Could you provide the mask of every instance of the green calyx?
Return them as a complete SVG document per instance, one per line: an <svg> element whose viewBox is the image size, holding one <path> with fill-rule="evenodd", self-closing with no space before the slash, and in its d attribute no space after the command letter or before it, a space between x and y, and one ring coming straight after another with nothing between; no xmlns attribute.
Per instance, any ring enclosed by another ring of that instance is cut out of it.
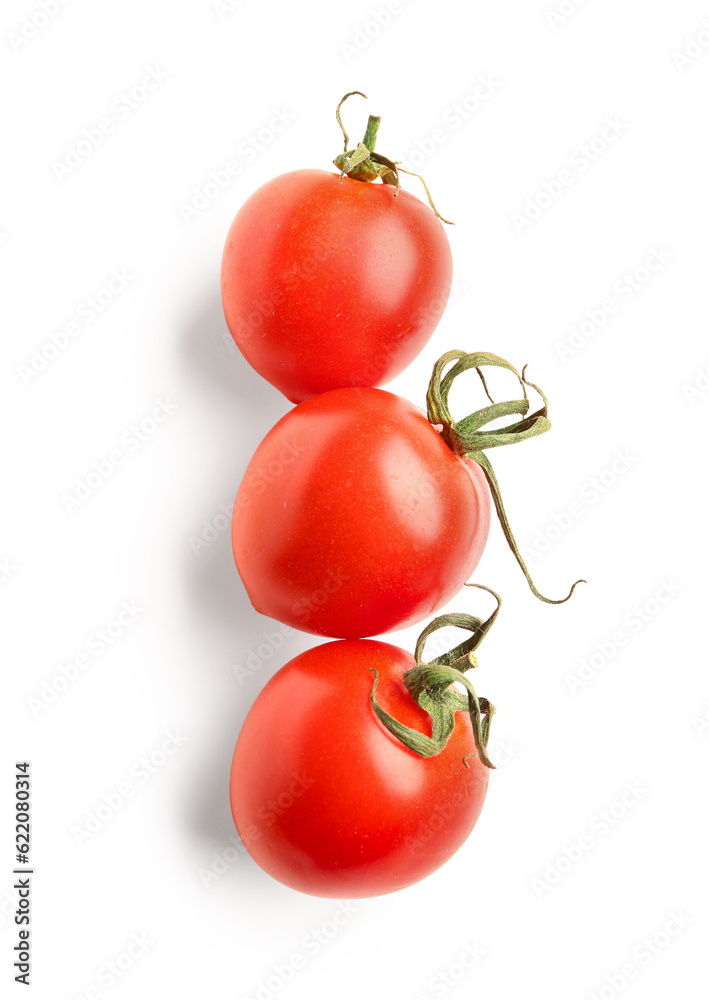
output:
<svg viewBox="0 0 709 1000"><path fill-rule="evenodd" d="M337 106L336 118L344 137L344 151L335 158L333 162L340 171L340 184L346 175L358 181L371 182L380 179L383 183L395 185L397 195L400 188L399 173L402 172L419 178L423 184L430 205L436 216L443 222L450 225L454 224L442 217L436 208L423 177L401 167L399 161L393 161L375 152L376 137L381 120L379 116L370 115L363 140L353 149L348 149L349 137L341 120L340 110L344 102L351 96L358 95L367 99L367 95L359 91L353 91L345 95Z"/></svg>
<svg viewBox="0 0 709 1000"><path fill-rule="evenodd" d="M515 443L544 433L552 427L547 415L547 399L538 387L526 379L524 368L521 374L507 361L495 355L483 352L467 353L460 351L449 351L436 362L427 392L427 415L431 424L442 426L441 435L453 452L460 457L474 461L481 467L488 482L497 514L506 539L534 595L545 603L560 604L568 600L581 580L575 582L566 597L556 600L549 599L541 594L534 584L514 538L502 500L497 479L485 451L491 448ZM455 378L469 369L476 369L491 404L457 421L453 421L448 404L449 392ZM497 403L491 398L482 370L482 366L495 366L509 370L515 375L521 388L522 398ZM540 395L543 405L531 414L527 390L529 386ZM493 430L484 430L492 421L513 416L520 418ZM456 363L444 374L451 361Z"/></svg>
<svg viewBox="0 0 709 1000"><path fill-rule="evenodd" d="M445 747L455 726L455 712L467 711L470 716L477 753L482 763L489 768L494 768L487 755L490 724L496 708L486 699L478 697L465 671L478 665L474 653L496 619L501 603L499 596L489 588L476 584L466 584L491 593L498 603L488 620L465 614L448 614L437 617L424 629L418 639L415 651L416 667L405 672L404 681L411 697L431 717L431 736L426 735L401 723L382 709L374 699L379 679L377 670L372 669L375 677L370 694L371 705L378 719L404 746L423 757L438 755ZM428 663L422 659L427 638L434 632L449 625L471 631L471 637ZM450 685L456 682L463 683L467 693L466 698ZM462 762L468 766L465 757Z"/></svg>

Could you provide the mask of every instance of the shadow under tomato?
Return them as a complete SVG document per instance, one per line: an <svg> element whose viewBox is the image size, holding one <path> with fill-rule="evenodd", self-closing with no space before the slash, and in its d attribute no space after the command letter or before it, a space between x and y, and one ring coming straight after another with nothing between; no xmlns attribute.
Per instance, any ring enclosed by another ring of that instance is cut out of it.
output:
<svg viewBox="0 0 709 1000"><path fill-rule="evenodd" d="M187 825L202 842L205 835L225 848L234 832L228 800L228 779L234 745L243 720L257 694L272 674L297 653L313 644L313 637L291 630L284 633L282 625L255 612L238 575L231 550L230 513L236 491L249 459L266 433L293 405L264 380L247 363L232 341L223 316L218 285L186 318L179 342L180 359L185 367L195 403L202 411L196 426L206 427L204 444L206 456L214 456L213 473L202 477L197 489L190 488L196 504L184 529L184 538L189 540L182 566L184 610L189 626L204 654L195 665L199 684L214 692L210 718L213 736L204 745L203 759L198 763L199 782L187 792L186 813ZM241 872L254 865L246 855L237 862Z"/></svg>

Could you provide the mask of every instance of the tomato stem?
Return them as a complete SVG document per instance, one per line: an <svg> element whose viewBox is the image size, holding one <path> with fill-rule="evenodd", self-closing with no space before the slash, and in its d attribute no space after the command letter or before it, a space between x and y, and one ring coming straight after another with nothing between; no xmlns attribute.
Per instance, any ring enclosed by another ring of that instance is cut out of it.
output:
<svg viewBox="0 0 709 1000"><path fill-rule="evenodd" d="M587 581L576 580L566 597L555 600L545 597L536 588L516 542L504 507L498 482L485 449L512 444L544 433L552 427L547 415L548 401L538 386L526 379L526 365L521 374L507 361L495 355L483 352L471 353L451 351L442 356L435 364L427 394L428 419L433 425L442 425L441 436L455 454L478 464L486 477L504 535L534 595L547 604L562 604L570 598L578 584ZM448 404L448 394L455 378L472 367L477 370L491 404L457 421L453 421ZM481 366L497 366L513 372L521 385L522 399L494 403L481 370ZM534 389L542 399L543 405L530 415L527 387ZM490 422L515 415L521 418L498 428L483 430ZM444 376L444 371L451 362L455 363Z"/></svg>
<svg viewBox="0 0 709 1000"><path fill-rule="evenodd" d="M336 119L343 133L344 143L343 151L345 154L348 150L349 142L349 137L342 121L340 111L343 104L349 97L357 95L362 97L368 99L367 95L359 91L352 91L345 94L339 103L336 110Z"/></svg>
<svg viewBox="0 0 709 1000"><path fill-rule="evenodd" d="M381 121L381 117L379 116L369 115L367 126L362 142L366 146L370 153L374 152L377 134Z"/></svg>
<svg viewBox="0 0 709 1000"><path fill-rule="evenodd" d="M348 98L355 95L361 96L367 99L367 95L360 91L353 91L344 95L336 108L336 119L342 131L344 140L344 150L333 161L340 171L340 184L346 175L356 180L370 183L379 179L384 183L395 185L397 196L399 189L399 171L421 179L430 205L436 216L443 222L450 225L454 224L442 216L438 211L433 201L429 190L422 176L400 166L399 161L394 161L374 152L377 134L381 120L379 116L369 116L363 140L353 149L349 149L349 137L341 118L341 107Z"/></svg>
<svg viewBox="0 0 709 1000"><path fill-rule="evenodd" d="M420 633L415 650L416 667L405 672L404 679L408 692L417 704L429 714L431 721L431 736L424 734L401 723L379 706L374 697L379 679L377 670L371 668L375 676L370 695L370 701L377 718L404 746L423 757L435 756L444 749L454 729L456 711L469 712L478 757L487 768L495 769L487 754L491 721L496 709L487 699L478 697L465 671L478 665L474 653L495 621L501 605L501 599L494 591L480 584L465 584L488 592L496 598L497 606L486 621L468 614L446 614L436 618ZM426 641L431 634L439 629L454 626L472 632L471 637L427 664L423 658ZM467 698L451 687L452 683L462 683L466 689ZM465 757L462 762L468 766Z"/></svg>

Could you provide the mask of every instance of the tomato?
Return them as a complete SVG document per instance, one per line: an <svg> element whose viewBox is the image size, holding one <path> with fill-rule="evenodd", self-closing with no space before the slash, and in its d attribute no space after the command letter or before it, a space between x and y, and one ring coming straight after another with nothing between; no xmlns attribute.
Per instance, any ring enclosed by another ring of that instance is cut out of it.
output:
<svg viewBox="0 0 709 1000"><path fill-rule="evenodd" d="M380 640L348 640L326 643L297 656L275 674L254 702L238 737L231 770L230 797L236 829L253 859L268 873L289 887L320 897L351 898L379 895L407 887L435 871L463 844L480 815L488 784L488 769L477 754L470 717L456 710L454 728L442 752L425 758L404 746L374 715L370 701L374 669L378 674L377 701L382 708L408 727L430 735L430 717L411 699L403 680L403 672L417 665L412 655Z"/></svg>
<svg viewBox="0 0 709 1000"><path fill-rule="evenodd" d="M225 318L238 347L254 369L296 403L335 387L381 385L406 368L428 341L446 306L452 279L451 249L440 221L429 207L402 188L396 196L393 184L371 184L318 169L303 169L281 175L260 187L242 206L229 231L222 260L221 283Z"/></svg>
<svg viewBox="0 0 709 1000"><path fill-rule="evenodd" d="M546 397L506 360L490 353L451 351L436 361L427 394L427 418L409 402L377 388L345 388L324 393L296 406L269 432L253 456L237 493L232 518L232 542L236 565L255 609L298 629L338 638L366 637L406 627L433 613L459 590L477 566L488 535L491 495L504 535L535 597L550 604L569 600L579 580L561 600L550 600L536 589L513 536L487 450L538 436L550 429ZM447 400L455 378L472 368L478 371L491 404L455 422ZM493 403L481 370L484 365L514 372L523 398ZM527 388L536 389L544 405L531 414ZM520 418L490 429L486 425L510 418Z"/></svg>
<svg viewBox="0 0 709 1000"><path fill-rule="evenodd" d="M476 567L486 542L490 520L490 496L481 468L458 457L413 403L377 388L348 388L321 394L293 408L268 433L248 465L236 497L232 522L232 541L236 565L255 609L300 630L338 638L355 638L377 635L417 623L434 612L458 592Z"/></svg>

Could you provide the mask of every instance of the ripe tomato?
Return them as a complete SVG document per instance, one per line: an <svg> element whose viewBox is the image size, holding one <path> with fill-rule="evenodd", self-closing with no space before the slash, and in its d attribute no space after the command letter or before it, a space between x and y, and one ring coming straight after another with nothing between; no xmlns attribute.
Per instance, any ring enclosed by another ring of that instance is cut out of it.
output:
<svg viewBox="0 0 709 1000"><path fill-rule="evenodd" d="M231 770L230 795L235 825L250 855L269 874L290 887L319 897L352 898L380 895L409 886L436 870L463 844L480 815L488 784L488 769L476 753L471 721L465 712L456 712L454 729L443 751L426 758L407 748L379 722L370 704L374 668L379 674L377 700L380 706L407 726L430 735L430 718L411 698L402 679L404 671L417 665L412 655L382 641L348 640L323 644L294 658L266 684L247 716L237 742Z"/></svg>
<svg viewBox="0 0 709 1000"><path fill-rule="evenodd" d="M546 603L565 603L580 580L563 599L551 600L537 590L515 542L487 450L535 437L549 429L546 396L505 360L489 353L452 351L436 361L427 394L428 420L410 402L376 388L345 388L322 394L295 406L267 435L252 458L237 493L232 520L232 543L237 566L255 610L303 630L340 638L366 637L406 627L433 613L460 589L477 565L488 535L491 494L503 533L534 595ZM479 373L491 404L455 422L447 402L455 378L473 368ZM492 402L481 366L506 369L516 374L523 398ZM528 387L538 391L544 405L531 414ZM489 425L511 417L520 418L488 430Z"/></svg>
<svg viewBox="0 0 709 1000"><path fill-rule="evenodd" d="M428 341L446 306L453 274L450 247L439 219L428 206L402 188L396 197L394 185L369 183L322 170L304 169L281 175L263 185L243 205L230 227L223 255L221 281L225 318L235 341L251 366L295 403L336 387L382 385L408 366Z"/></svg>
<svg viewBox="0 0 709 1000"><path fill-rule="evenodd" d="M254 608L262 613L301 630L339 638L360 638L407 627L432 614L458 592L477 566L487 538L490 519L490 496L481 468L458 458L416 406L392 393L374 388L349 388L323 393L295 407L272 428L254 454L237 493L232 520L232 541L236 564Z"/></svg>

